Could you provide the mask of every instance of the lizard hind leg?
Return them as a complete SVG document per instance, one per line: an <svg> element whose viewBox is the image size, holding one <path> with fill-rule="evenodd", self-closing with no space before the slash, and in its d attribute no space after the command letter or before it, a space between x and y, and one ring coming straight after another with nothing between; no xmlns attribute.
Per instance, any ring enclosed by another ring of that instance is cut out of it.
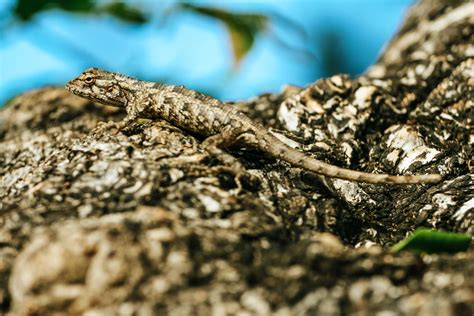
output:
<svg viewBox="0 0 474 316"><path fill-rule="evenodd" d="M245 169L237 159L228 153L224 151L227 148L241 142L245 138L251 137L254 135L248 132L243 132L242 129L233 128L225 128L218 134L210 136L202 143L203 146L210 155L214 157L219 161L223 163L224 166L217 167L217 170L222 171L220 170L230 171L235 176L235 180L237 185L238 191L242 190L241 178L245 173Z"/></svg>
<svg viewBox="0 0 474 316"><path fill-rule="evenodd" d="M221 133L210 136L203 141L202 145L210 154L223 159L219 159L226 164L227 161L231 164L238 162L234 157L223 151L227 148L231 146L241 142L244 138L248 138L250 136L250 132L244 132L240 129L228 127L223 129Z"/></svg>

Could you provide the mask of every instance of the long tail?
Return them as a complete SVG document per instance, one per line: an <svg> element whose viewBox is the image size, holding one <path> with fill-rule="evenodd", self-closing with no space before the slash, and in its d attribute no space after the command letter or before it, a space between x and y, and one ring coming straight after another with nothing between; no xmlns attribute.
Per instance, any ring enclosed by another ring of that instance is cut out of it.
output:
<svg viewBox="0 0 474 316"><path fill-rule="evenodd" d="M274 157L287 162L293 166L301 168L329 177L362 182L378 184L384 183L403 184L434 183L439 183L442 179L441 175L437 174L419 175L407 175L397 176L385 174L375 174L357 171L338 167L307 156L299 151L288 146L271 134L267 134L266 140L268 144L272 144L267 149Z"/></svg>

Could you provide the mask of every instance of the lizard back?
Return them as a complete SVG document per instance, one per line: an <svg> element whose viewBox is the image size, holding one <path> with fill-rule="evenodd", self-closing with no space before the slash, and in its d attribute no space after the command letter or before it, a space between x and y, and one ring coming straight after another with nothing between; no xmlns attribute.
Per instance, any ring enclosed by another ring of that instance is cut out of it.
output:
<svg viewBox="0 0 474 316"><path fill-rule="evenodd" d="M230 124L234 121L236 115L240 116L237 111L233 106L206 95L182 86L172 85L163 85L161 83L159 88L151 88L148 92L148 109L143 109L148 112L143 115L149 118L161 118L183 129L206 136L211 136L220 133L222 129Z"/></svg>

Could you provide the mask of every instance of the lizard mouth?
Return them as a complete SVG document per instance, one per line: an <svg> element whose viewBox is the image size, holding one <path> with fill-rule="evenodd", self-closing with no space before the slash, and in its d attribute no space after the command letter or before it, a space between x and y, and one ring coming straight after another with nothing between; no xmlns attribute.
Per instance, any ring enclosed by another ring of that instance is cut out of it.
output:
<svg viewBox="0 0 474 316"><path fill-rule="evenodd" d="M90 99L93 98L90 94L91 93L87 93L87 90L77 84L75 80L70 80L65 86L66 89L72 93L78 96Z"/></svg>
<svg viewBox="0 0 474 316"><path fill-rule="evenodd" d="M123 107L123 102L114 99L108 98L106 100L102 98L95 96L87 91L87 89L81 89L83 88L77 86L74 82L74 80L68 82L65 86L66 89L75 95L103 104L108 105L119 107Z"/></svg>
<svg viewBox="0 0 474 316"><path fill-rule="evenodd" d="M82 93L81 95L81 89L78 88L77 85L75 85L74 81L69 81L65 86L65 88L69 91L74 94L83 96L84 94Z"/></svg>
<svg viewBox="0 0 474 316"><path fill-rule="evenodd" d="M99 101L101 100L96 100L96 98L92 96L83 89L74 84L73 80L72 82L71 80L69 83L65 85L66 90L77 96L92 100Z"/></svg>

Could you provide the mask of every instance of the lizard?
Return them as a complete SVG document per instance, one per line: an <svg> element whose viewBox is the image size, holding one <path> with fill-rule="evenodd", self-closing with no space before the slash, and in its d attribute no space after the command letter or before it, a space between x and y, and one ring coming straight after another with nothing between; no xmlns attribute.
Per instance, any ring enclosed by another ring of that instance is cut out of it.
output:
<svg viewBox="0 0 474 316"><path fill-rule="evenodd" d="M139 118L153 120L162 119L184 130L206 137L202 144L209 151L224 150L230 146L236 144L255 148L277 159L282 160L295 167L328 177L375 184L383 184L387 183L400 184L435 183L442 181L442 177L438 174L416 175L398 175L376 174L352 170L329 164L307 155L287 145L275 136L260 124L255 122L232 105L180 85L171 85L144 81L120 74L96 68L89 68L77 77L67 83L66 89L76 95L106 105L124 108L127 114L126 118L119 124L122 128L128 126Z"/></svg>

